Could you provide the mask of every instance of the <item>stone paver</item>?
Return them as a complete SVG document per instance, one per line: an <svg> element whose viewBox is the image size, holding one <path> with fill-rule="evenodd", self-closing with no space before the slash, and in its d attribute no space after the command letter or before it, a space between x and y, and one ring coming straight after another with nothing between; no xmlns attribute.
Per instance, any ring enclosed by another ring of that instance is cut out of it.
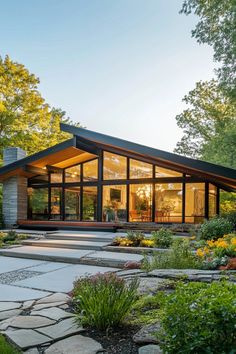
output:
<svg viewBox="0 0 236 354"><path fill-rule="evenodd" d="M32 309L33 310L37 310L35 311L46 309L53 307L55 307L65 305L65 302L52 302L54 303L49 303L35 304Z"/></svg>
<svg viewBox="0 0 236 354"><path fill-rule="evenodd" d="M38 300L37 300L36 304L43 304L57 302L66 302L71 301L71 299L67 294L61 293L56 293L42 298Z"/></svg>
<svg viewBox="0 0 236 354"><path fill-rule="evenodd" d="M5 336L6 334L10 339L12 341L22 349L24 350L25 349L39 345L47 343L51 341L51 338L43 334L42 334L30 329L22 329L18 330L12 331L9 330L5 332Z"/></svg>
<svg viewBox="0 0 236 354"><path fill-rule="evenodd" d="M21 303L17 302L0 302L0 312L3 311L11 310L20 308L22 305Z"/></svg>
<svg viewBox="0 0 236 354"><path fill-rule="evenodd" d="M145 346L144 346L140 348L139 349L138 354L161 354L163 353L161 349L158 345L147 345Z"/></svg>
<svg viewBox="0 0 236 354"><path fill-rule="evenodd" d="M156 331L157 333L160 329L160 325L157 321L157 323L146 325L139 330L133 337L133 341L138 344L149 343L160 343L155 335Z"/></svg>
<svg viewBox="0 0 236 354"><path fill-rule="evenodd" d="M102 348L101 344L94 340L90 338L82 336L83 335L76 335L57 342L50 346L45 352L45 354L96 354L99 350L99 353L102 349Z"/></svg>
<svg viewBox="0 0 236 354"><path fill-rule="evenodd" d="M0 312L0 321L16 316L20 314L21 314L23 309L14 309L12 310Z"/></svg>
<svg viewBox="0 0 236 354"><path fill-rule="evenodd" d="M65 311L57 307L51 307L53 308L36 311L33 311L31 312L31 316L42 316L47 317L54 320L58 321L58 320L67 318L75 316L73 314Z"/></svg>
<svg viewBox="0 0 236 354"><path fill-rule="evenodd" d="M43 261L27 259L23 259L8 257L0 257L0 274L13 271L20 269L26 268L38 265L42 265L46 262Z"/></svg>
<svg viewBox="0 0 236 354"><path fill-rule="evenodd" d="M51 319L45 317L39 316L17 316L10 321L9 326L12 327L22 329L33 329L47 326L52 325L56 322L55 321Z"/></svg>
<svg viewBox="0 0 236 354"><path fill-rule="evenodd" d="M17 285L28 287L32 287L36 289L41 289L49 291L58 292L68 292L72 290L75 278L86 275L90 274L92 275L98 272L102 272L115 271L119 268L114 268L94 266L81 264L79 265L72 265L69 267L57 270L53 272L43 274L30 279L26 279L15 283Z"/></svg>
<svg viewBox="0 0 236 354"><path fill-rule="evenodd" d="M48 336L52 338L53 339L63 338L69 335L76 334L84 330L83 329L83 328L78 326L75 321L74 319L70 318L69 319L65 319L54 325L41 328L38 329L38 333L39 332Z"/></svg>
<svg viewBox="0 0 236 354"><path fill-rule="evenodd" d="M25 301L23 304L22 309L24 309L25 310L30 308L34 305L35 301L36 300L27 300L29 301Z"/></svg>
<svg viewBox="0 0 236 354"><path fill-rule="evenodd" d="M143 259L143 255L125 253L117 252L98 251L97 251L86 256L86 258L105 259L109 260L126 261L124 262L133 261L140 261Z"/></svg>
<svg viewBox="0 0 236 354"><path fill-rule="evenodd" d="M36 290L29 288L24 288L16 286L10 285L0 284L0 301L23 301L41 298L45 296L50 295L50 292L48 292ZM35 278L31 278L32 281Z"/></svg>
<svg viewBox="0 0 236 354"><path fill-rule="evenodd" d="M37 265L34 266L29 269L31 270L45 273L57 270L70 266L72 265L70 263L54 262L44 262L43 264Z"/></svg>
<svg viewBox="0 0 236 354"><path fill-rule="evenodd" d="M24 354L39 354L39 352L37 348L33 348L29 349L25 351L24 350Z"/></svg>

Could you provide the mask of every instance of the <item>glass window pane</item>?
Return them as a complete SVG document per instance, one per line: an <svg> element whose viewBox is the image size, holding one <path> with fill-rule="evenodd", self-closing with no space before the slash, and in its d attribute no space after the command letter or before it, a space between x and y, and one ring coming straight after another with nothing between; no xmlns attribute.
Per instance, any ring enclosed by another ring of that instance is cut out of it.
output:
<svg viewBox="0 0 236 354"><path fill-rule="evenodd" d="M203 221L205 216L205 184L203 183L186 183L186 187L185 208L185 222L194 223L199 223Z"/></svg>
<svg viewBox="0 0 236 354"><path fill-rule="evenodd" d="M65 182L68 183L76 182L80 182L81 169L81 165L77 165L66 169L65 172Z"/></svg>
<svg viewBox="0 0 236 354"><path fill-rule="evenodd" d="M103 186L103 221L109 222L126 221L127 208L126 201L126 186L124 185L112 185L110 186Z"/></svg>
<svg viewBox="0 0 236 354"><path fill-rule="evenodd" d="M150 184L134 184L130 185L130 195L129 199L130 203L129 208L129 221L133 221L148 222L152 221L152 185Z"/></svg>
<svg viewBox="0 0 236 354"><path fill-rule="evenodd" d="M91 187L83 187L83 220L88 220L93 221L97 220L97 187Z"/></svg>
<svg viewBox="0 0 236 354"><path fill-rule="evenodd" d="M68 220L80 220L80 187L72 187L70 188L66 188L65 191L65 219Z"/></svg>
<svg viewBox="0 0 236 354"><path fill-rule="evenodd" d="M56 220L60 220L62 219L61 210L61 199L62 189L60 188L51 188L51 219Z"/></svg>
<svg viewBox="0 0 236 354"><path fill-rule="evenodd" d="M155 214L155 222L166 222L177 223L182 222L182 183L168 183L164 184L155 184L155 209L156 207Z"/></svg>
<svg viewBox="0 0 236 354"><path fill-rule="evenodd" d="M156 178L171 177L181 177L182 175L183 174L176 171L172 170L157 166L155 166L155 176Z"/></svg>
<svg viewBox="0 0 236 354"><path fill-rule="evenodd" d="M28 215L29 219L38 220L47 220L48 218L48 188L28 188Z"/></svg>
<svg viewBox="0 0 236 354"><path fill-rule="evenodd" d="M104 152L103 169L103 179L106 180L126 179L127 177L127 158L123 156L115 154L108 152Z"/></svg>
<svg viewBox="0 0 236 354"><path fill-rule="evenodd" d="M83 164L83 180L86 181L90 181L97 180L98 178L98 160L96 159L91 161L90 161Z"/></svg>
<svg viewBox="0 0 236 354"><path fill-rule="evenodd" d="M63 177L62 171L57 171L53 172L50 172L50 177L51 183L62 183L62 175Z"/></svg>
<svg viewBox="0 0 236 354"><path fill-rule="evenodd" d="M130 159L130 178L152 178L153 176L152 168L153 166L151 164L144 162L138 160Z"/></svg>
<svg viewBox="0 0 236 354"><path fill-rule="evenodd" d="M217 202L216 204L217 198L217 189L215 185L209 184L209 218L211 218L215 216L217 212Z"/></svg>

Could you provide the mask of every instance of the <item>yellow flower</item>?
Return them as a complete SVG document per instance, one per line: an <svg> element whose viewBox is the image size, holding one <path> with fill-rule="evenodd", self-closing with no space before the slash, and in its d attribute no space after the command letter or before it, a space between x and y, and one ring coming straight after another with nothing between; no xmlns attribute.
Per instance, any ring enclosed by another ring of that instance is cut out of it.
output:
<svg viewBox="0 0 236 354"><path fill-rule="evenodd" d="M213 247L215 246L215 242L212 240L208 240L207 243L208 246L212 248Z"/></svg>
<svg viewBox="0 0 236 354"><path fill-rule="evenodd" d="M222 248L227 248L228 247L228 243L225 241L221 241L217 242L217 247Z"/></svg>
<svg viewBox="0 0 236 354"><path fill-rule="evenodd" d="M205 253L204 252L200 247L198 250L197 248L196 255L199 257L204 257Z"/></svg>
<svg viewBox="0 0 236 354"><path fill-rule="evenodd" d="M188 239L192 240L195 240L196 238L196 236L193 236Z"/></svg>
<svg viewBox="0 0 236 354"><path fill-rule="evenodd" d="M203 250L203 251L205 254L209 254L210 252L210 250L205 246Z"/></svg>
<svg viewBox="0 0 236 354"><path fill-rule="evenodd" d="M235 237L231 239L231 243L232 245L236 245L236 237Z"/></svg>

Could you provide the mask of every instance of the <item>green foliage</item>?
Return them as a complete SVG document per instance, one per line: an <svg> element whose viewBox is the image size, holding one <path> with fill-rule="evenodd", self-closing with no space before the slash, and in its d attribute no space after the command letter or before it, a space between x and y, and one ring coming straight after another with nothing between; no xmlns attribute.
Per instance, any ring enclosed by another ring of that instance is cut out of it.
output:
<svg viewBox="0 0 236 354"><path fill-rule="evenodd" d="M224 218L220 217L215 217L209 220L205 220L201 225L199 231L199 238L203 240L215 240L229 233L233 230L233 224L228 220Z"/></svg>
<svg viewBox="0 0 236 354"><path fill-rule="evenodd" d="M20 354L20 352L6 341L6 340L1 334L0 336L0 353L5 354Z"/></svg>
<svg viewBox="0 0 236 354"><path fill-rule="evenodd" d="M175 291L171 294L160 294L160 302L162 311L161 322L162 333L157 333L157 337L161 340L161 346L165 353L171 354L180 353L186 354L209 353L225 354L226 353L235 353L236 337L236 306L235 302L236 294L236 289L235 284L225 281L215 282L210 284L194 282L186 284L182 283L178 284Z"/></svg>
<svg viewBox="0 0 236 354"><path fill-rule="evenodd" d="M151 234L152 240L154 241L154 245L157 247L164 248L169 248L173 241L173 234L171 230L163 228L161 228L161 229L157 231L153 231Z"/></svg>
<svg viewBox="0 0 236 354"><path fill-rule="evenodd" d="M236 210L236 193L231 193L224 191L220 191L220 211L222 215L224 215L228 213L233 212Z"/></svg>
<svg viewBox="0 0 236 354"><path fill-rule="evenodd" d="M214 60L220 64L220 66L216 71L219 80L221 85L227 94L234 100L236 99L236 25L235 27L236 19L236 7L235 0L213 0L209 1L199 0L184 0L181 12L187 15L193 13L199 17L199 21L192 32L192 36L196 38L199 43L205 43L213 47L214 53Z"/></svg>
<svg viewBox="0 0 236 354"><path fill-rule="evenodd" d="M145 270L149 271L155 269L172 269L170 268L179 269L200 269L203 263L195 255L192 250L189 240L185 239L177 239L173 241L170 250L163 252L158 252L151 256L145 257L142 265Z"/></svg>
<svg viewBox="0 0 236 354"><path fill-rule="evenodd" d="M80 278L74 282L73 297L76 304L76 317L79 322L85 325L91 326L103 330L120 325L124 318L129 312L132 306L137 299L138 280L136 278L132 280L130 284L126 285L124 279L120 278L115 274L111 273L102 274L98 273L97 275Z"/></svg>
<svg viewBox="0 0 236 354"><path fill-rule="evenodd" d="M145 239L145 234L141 232L137 231L128 231L127 234L127 239L132 242L132 245L135 246L139 246L141 241Z"/></svg>
<svg viewBox="0 0 236 354"><path fill-rule="evenodd" d="M230 167L236 167L236 107L218 86L214 79L209 82L198 82L194 90L190 91L183 99L187 107L182 113L176 116L177 124L180 128L184 130L184 134L181 140L177 143L176 152L184 155L202 159L211 162L224 165Z"/></svg>
<svg viewBox="0 0 236 354"><path fill-rule="evenodd" d="M15 231L11 230L6 234L7 235L3 237L3 242L6 243L10 241L11 243L11 241L15 241L17 238L17 233Z"/></svg>
<svg viewBox="0 0 236 354"><path fill-rule="evenodd" d="M0 249L2 246L18 244L22 242L21 241L26 239L30 237L29 235L21 234L16 233L14 230L10 230L9 232L0 232Z"/></svg>
<svg viewBox="0 0 236 354"><path fill-rule="evenodd" d="M51 146L68 138L68 134L60 131L60 122L70 123L69 119L65 117L65 113L59 109L51 108L42 97L38 90L39 80L35 75L30 73L23 65L12 61L7 55L3 60L0 56L0 160L2 157L3 148L10 146L17 146L22 148L30 154Z"/></svg>

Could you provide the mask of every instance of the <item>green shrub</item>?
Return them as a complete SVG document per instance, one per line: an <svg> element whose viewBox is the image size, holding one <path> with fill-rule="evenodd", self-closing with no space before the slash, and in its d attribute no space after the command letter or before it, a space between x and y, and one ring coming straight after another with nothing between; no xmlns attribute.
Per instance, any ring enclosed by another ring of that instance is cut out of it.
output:
<svg viewBox="0 0 236 354"><path fill-rule="evenodd" d="M160 302L162 310L161 321L162 333L157 333L157 337L161 340L161 346L165 353L172 354L180 353L187 354L213 353L218 354L235 353L236 345L236 286L232 283L225 281L215 282L209 284L196 282L187 284L179 283L173 293L168 295L163 293L160 297Z"/></svg>
<svg viewBox="0 0 236 354"><path fill-rule="evenodd" d="M164 228L161 228L161 229L157 231L153 231L151 234L151 237L154 242L154 244L156 247L165 248L169 248L173 241L173 235L172 231Z"/></svg>
<svg viewBox="0 0 236 354"><path fill-rule="evenodd" d="M196 257L192 250L189 240L185 239L177 239L173 241L170 250L163 252L157 252L152 256L148 256L144 257L144 261L143 261L142 265L144 269L149 271L155 269L172 269L170 268L177 269L201 269L202 261Z"/></svg>
<svg viewBox="0 0 236 354"><path fill-rule="evenodd" d="M145 239L145 234L139 231L128 231L127 234L126 239L127 237L128 241L132 242L132 245L135 246L139 246L141 242L141 241Z"/></svg>
<svg viewBox="0 0 236 354"><path fill-rule="evenodd" d="M228 220L224 218L220 217L216 217L209 220L205 220L203 224L200 227L199 231L199 235L200 239L209 240L215 240L229 233L233 230L233 226L231 222Z"/></svg>
<svg viewBox="0 0 236 354"><path fill-rule="evenodd" d="M104 330L108 328L118 326L126 316L137 299L138 280L136 279L132 280L130 284L126 285L125 280L112 273L101 274L99 272L97 275L80 278L74 282L73 297L76 304L77 319L80 323Z"/></svg>
<svg viewBox="0 0 236 354"><path fill-rule="evenodd" d="M230 211L230 212L222 214L221 216L227 220L231 223L232 223L234 229L236 230L236 211ZM236 209L236 206L235 207Z"/></svg>
<svg viewBox="0 0 236 354"><path fill-rule="evenodd" d="M3 236L3 242L11 242L16 240L17 238L17 233L15 231L11 230L10 230L4 238Z"/></svg>

